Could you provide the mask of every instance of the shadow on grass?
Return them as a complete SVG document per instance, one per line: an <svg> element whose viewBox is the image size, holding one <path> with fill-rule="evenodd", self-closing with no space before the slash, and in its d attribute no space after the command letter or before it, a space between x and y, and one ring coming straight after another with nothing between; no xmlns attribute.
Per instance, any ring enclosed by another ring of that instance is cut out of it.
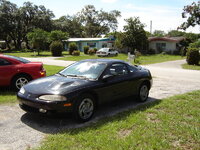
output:
<svg viewBox="0 0 200 150"><path fill-rule="evenodd" d="M99 107L91 121L84 123L77 123L70 114L66 114L65 116L61 115L43 116L26 113L21 117L21 121L25 124L32 128L41 132L50 134L54 134L72 129L80 128L84 130L86 128L84 127L96 128L107 123L118 120L125 120L127 116L132 113L136 113L139 111L143 111L149 108L153 107L161 102L161 100L150 98L144 103L139 103L130 98L126 98L128 99L123 99L116 101L112 103L106 104Z"/></svg>
<svg viewBox="0 0 200 150"><path fill-rule="evenodd" d="M0 95L3 96L9 95L12 96L16 95L18 93L16 91L9 87L0 87Z"/></svg>

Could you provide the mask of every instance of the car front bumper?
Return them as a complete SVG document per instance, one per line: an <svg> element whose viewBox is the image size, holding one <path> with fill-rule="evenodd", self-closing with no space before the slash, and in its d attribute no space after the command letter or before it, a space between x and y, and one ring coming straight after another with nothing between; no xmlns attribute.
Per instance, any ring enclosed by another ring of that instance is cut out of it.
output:
<svg viewBox="0 0 200 150"><path fill-rule="evenodd" d="M18 98L20 108L27 112L36 113L41 113L45 114L54 113L68 113L73 112L73 105L69 106L66 106L64 105L70 102L62 101L63 102L56 101L52 102L36 100L37 99L29 99L22 95L18 93L17 96L17 100Z"/></svg>

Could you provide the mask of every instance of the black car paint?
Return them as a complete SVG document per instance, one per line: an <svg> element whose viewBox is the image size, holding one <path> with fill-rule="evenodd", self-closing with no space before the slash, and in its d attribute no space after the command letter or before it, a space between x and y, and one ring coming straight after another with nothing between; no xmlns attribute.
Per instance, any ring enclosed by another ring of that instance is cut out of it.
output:
<svg viewBox="0 0 200 150"><path fill-rule="evenodd" d="M145 81L149 82L151 89L151 82L152 78L150 72L146 69L139 67L135 66L135 72L130 72L126 75L113 77L112 79L107 81L103 80L104 71L98 79L96 80L83 79L74 77L65 77L58 74L51 76L35 80L24 86L25 94L18 93L17 95L21 108L26 111L30 111L26 109L25 110L24 105L32 108L52 110L59 112L73 112L73 107L81 95L87 93L91 94L95 98L97 105L116 99L124 97L130 96L137 93L141 84ZM37 98L42 95L46 95L47 94L58 94L67 97L67 101L44 101ZM117 63L121 63L126 64L128 69L128 65L122 61L114 60L103 60L99 60L107 63L107 68L111 66L112 64ZM66 107L62 106L66 103L72 103L72 107ZM91 60L94 61L96 60Z"/></svg>

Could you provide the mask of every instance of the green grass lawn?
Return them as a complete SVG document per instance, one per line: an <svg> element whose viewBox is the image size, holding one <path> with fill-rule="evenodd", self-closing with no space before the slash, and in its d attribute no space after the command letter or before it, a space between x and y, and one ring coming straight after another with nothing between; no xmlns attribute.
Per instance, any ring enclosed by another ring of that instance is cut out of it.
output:
<svg viewBox="0 0 200 150"><path fill-rule="evenodd" d="M0 89L0 104L7 103L15 103L16 101L16 92L13 91L8 89L7 87L6 89L4 88L2 89ZM45 70L46 68L47 76L48 76L52 75L63 69L65 67L54 66L48 65L44 65Z"/></svg>
<svg viewBox="0 0 200 150"><path fill-rule="evenodd" d="M170 55L164 54L166 55L161 54L157 54L155 55L149 55L141 56L136 60L137 62L137 64L143 64L141 65L157 63L168 61L171 61L176 60L185 59L185 57L182 57L178 55ZM65 51L64 53L63 51L63 56L66 56L64 57L58 58L59 60L74 61L78 61L86 59L106 58L111 59L118 59L126 61L128 61L127 56L128 58L127 54L119 54L118 56L110 57L98 57L95 55L85 55L82 51L80 56L73 56L69 55L67 51ZM38 56L37 53L31 52L19 52L17 51L13 53L4 53L4 54L16 56L20 57L52 57L51 52L47 52L47 51L40 52L40 55Z"/></svg>
<svg viewBox="0 0 200 150"><path fill-rule="evenodd" d="M140 62L138 63L144 65L146 64L150 64L163 62L168 61L184 59L186 57L182 57L177 55L168 55L159 54L155 55L151 55L141 56L138 58L137 57L137 62ZM80 56L72 56L68 55L67 57L58 58L59 60L74 61L78 61L86 59L92 59L103 58L114 59L118 59L126 61L128 61L128 59L126 58L128 58L127 54L119 54L118 56L110 57L98 57L95 55L86 55L82 53L81 54Z"/></svg>
<svg viewBox="0 0 200 150"><path fill-rule="evenodd" d="M113 117L109 117L101 120L95 123L92 123L86 127L79 128L73 129L69 129L63 132L52 135L48 135L42 145L37 150L52 150L54 149L65 150L69 149L76 150L82 149L87 150L122 150L131 149L129 150L138 149L161 149L159 150L168 149L199 149L200 145L200 108L199 110L200 102L200 91L195 91L193 92L168 98L161 101L156 101L149 104L144 105L139 108L121 113Z"/></svg>
<svg viewBox="0 0 200 150"><path fill-rule="evenodd" d="M32 57L30 58L39 57L52 57L51 52L45 51L40 52L40 54L39 56L37 52L33 53L35 52L21 52L17 51L15 52L4 52L3 54L7 55L11 55L19 57ZM68 55L68 52L64 51L66 52L63 52L63 55L66 56Z"/></svg>
<svg viewBox="0 0 200 150"><path fill-rule="evenodd" d="M183 69L196 70L200 70L200 65L193 65L183 64L182 67Z"/></svg>

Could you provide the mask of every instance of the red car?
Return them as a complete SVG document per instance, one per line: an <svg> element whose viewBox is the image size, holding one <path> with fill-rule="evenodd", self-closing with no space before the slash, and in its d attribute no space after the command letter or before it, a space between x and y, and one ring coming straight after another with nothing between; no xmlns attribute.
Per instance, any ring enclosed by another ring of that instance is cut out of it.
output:
<svg viewBox="0 0 200 150"><path fill-rule="evenodd" d="M40 62L31 62L25 59L18 57L7 55L0 54L0 86L11 86L16 89L18 90L24 85L30 81L34 79L35 79L46 76L46 72L44 68L43 69L43 64Z"/></svg>

